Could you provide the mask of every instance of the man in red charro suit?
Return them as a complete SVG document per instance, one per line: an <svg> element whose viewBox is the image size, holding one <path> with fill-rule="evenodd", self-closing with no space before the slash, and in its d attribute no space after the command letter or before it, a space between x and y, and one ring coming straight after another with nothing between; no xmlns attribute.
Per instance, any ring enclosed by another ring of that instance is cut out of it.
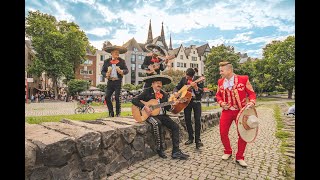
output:
<svg viewBox="0 0 320 180"><path fill-rule="evenodd" d="M220 119L220 132L221 140L223 144L224 148L224 154L222 157L223 160L226 160L230 158L232 154L232 150L230 145L230 141L228 136L230 127L233 120L236 120L237 116L239 112L247 103L251 106L254 106L256 101L256 95L249 81L249 77L246 75L237 75L233 73L233 67L231 63L227 62L220 62L219 64L220 74L222 78L218 80L218 86L216 96L217 101L219 105L223 108ZM238 150L236 154L236 162L240 164L241 166L246 167L247 165L244 159L244 153L247 142L246 142L240 137L238 132Z"/></svg>

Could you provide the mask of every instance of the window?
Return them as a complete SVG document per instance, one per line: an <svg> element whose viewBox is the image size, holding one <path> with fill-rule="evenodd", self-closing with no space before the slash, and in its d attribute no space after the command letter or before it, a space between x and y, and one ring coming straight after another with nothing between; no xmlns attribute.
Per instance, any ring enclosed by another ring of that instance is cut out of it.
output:
<svg viewBox="0 0 320 180"><path fill-rule="evenodd" d="M177 63L177 67L180 67L180 63L178 61Z"/></svg>
<svg viewBox="0 0 320 180"><path fill-rule="evenodd" d="M172 62L171 67L174 67L174 63L173 64Z"/></svg>
<svg viewBox="0 0 320 180"><path fill-rule="evenodd" d="M131 70L134 71L135 71L135 67L136 65L135 64L131 64Z"/></svg>
<svg viewBox="0 0 320 180"><path fill-rule="evenodd" d="M138 49L134 47L133 50L134 51L136 51L134 52L138 51Z"/></svg>
<svg viewBox="0 0 320 180"><path fill-rule="evenodd" d="M146 73L138 72L138 76L141 77L146 77L147 76Z"/></svg>
<svg viewBox="0 0 320 180"><path fill-rule="evenodd" d="M141 69L141 64L140 65L139 63L138 68Z"/></svg>
<svg viewBox="0 0 320 180"><path fill-rule="evenodd" d="M104 61L104 55L100 55L100 61Z"/></svg>
<svg viewBox="0 0 320 180"><path fill-rule="evenodd" d="M82 64L87 64L85 65L91 64L89 65L93 64L93 61L88 59L89 60L87 60Z"/></svg>
<svg viewBox="0 0 320 180"><path fill-rule="evenodd" d="M186 67L186 63L184 63L184 67Z"/></svg>
<svg viewBox="0 0 320 180"><path fill-rule="evenodd" d="M101 74L100 78L100 82L105 82L105 79Z"/></svg>
<svg viewBox="0 0 320 180"><path fill-rule="evenodd" d="M197 57L192 57L192 61L197 61Z"/></svg>
<svg viewBox="0 0 320 180"><path fill-rule="evenodd" d="M193 51L193 54L195 54L195 51Z"/></svg>
<svg viewBox="0 0 320 180"><path fill-rule="evenodd" d="M183 55L180 55L180 59L183 59Z"/></svg>
<svg viewBox="0 0 320 180"><path fill-rule="evenodd" d="M92 75L93 74L92 70L88 70L80 69L80 74L83 75Z"/></svg>
<svg viewBox="0 0 320 180"><path fill-rule="evenodd" d="M131 62L135 62L136 60L136 55L132 54L131 57Z"/></svg>
<svg viewBox="0 0 320 180"><path fill-rule="evenodd" d="M143 55L139 55L139 60L143 60L144 58L144 56Z"/></svg>

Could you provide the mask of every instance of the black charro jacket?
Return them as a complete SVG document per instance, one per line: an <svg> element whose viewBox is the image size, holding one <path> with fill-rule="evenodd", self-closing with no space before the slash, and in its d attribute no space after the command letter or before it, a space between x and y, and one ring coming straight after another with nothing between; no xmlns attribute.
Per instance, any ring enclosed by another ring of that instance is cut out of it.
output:
<svg viewBox="0 0 320 180"><path fill-rule="evenodd" d="M143 89L145 90L138 95L132 99L132 104L140 108L141 110L144 106L144 104L139 101L141 100L146 101L146 102L152 99L156 99L154 91L152 87L148 87L150 88ZM168 93L167 93L162 90L160 90L161 94L163 94L163 96L160 100L160 103L163 103L168 101ZM167 110L168 112L171 108L171 105L170 105L163 107L164 113L165 115Z"/></svg>
<svg viewBox="0 0 320 180"><path fill-rule="evenodd" d="M198 83L198 91L196 91L192 88L191 88L195 95L195 100L201 100L201 99L203 92L204 83L202 82L200 83ZM180 81L176 87L174 88L173 92L177 92L185 85L187 85L187 81L186 77L182 77ZM199 76L195 76L193 77L193 81L194 81L199 78L201 77Z"/></svg>
<svg viewBox="0 0 320 180"><path fill-rule="evenodd" d="M125 59L124 61L122 58L118 57L119 63L116 64L117 67L118 65L120 69L124 71L123 72L124 75L128 74L129 71L126 65ZM104 59L104 63L102 67L101 74L104 76L102 77L106 77L106 73L108 69L109 66L111 66L113 65L109 62L113 59L111 58L109 58L105 60ZM117 71L117 74L120 80L121 79L123 78L123 75L120 75Z"/></svg>

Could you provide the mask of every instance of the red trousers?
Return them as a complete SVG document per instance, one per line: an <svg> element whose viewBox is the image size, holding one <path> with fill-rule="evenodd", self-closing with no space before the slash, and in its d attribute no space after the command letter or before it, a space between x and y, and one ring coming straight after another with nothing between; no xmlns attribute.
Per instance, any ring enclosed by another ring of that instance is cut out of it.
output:
<svg viewBox="0 0 320 180"><path fill-rule="evenodd" d="M235 121L237 116L239 112L239 110L233 110L235 111L229 110L222 110L221 116L220 119L220 125L219 123L220 129L220 134L221 140L223 144L224 148L224 153L227 154L232 154L232 150L230 145L229 134L229 130L231 125L233 121ZM243 159L244 161L244 156L243 156L247 142L245 142L240 136L238 132L238 150L236 154L236 160L240 160Z"/></svg>

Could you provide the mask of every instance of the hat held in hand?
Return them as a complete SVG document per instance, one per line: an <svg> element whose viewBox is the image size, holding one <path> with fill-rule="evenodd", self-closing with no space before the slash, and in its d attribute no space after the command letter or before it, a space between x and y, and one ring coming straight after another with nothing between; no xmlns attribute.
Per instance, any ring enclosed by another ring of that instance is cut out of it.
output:
<svg viewBox="0 0 320 180"><path fill-rule="evenodd" d="M253 142L256 138L258 133L259 121L256 110L254 106L248 107L248 105L247 105L241 109L238 115L236 120L237 130L239 133L241 138L248 143Z"/></svg>

